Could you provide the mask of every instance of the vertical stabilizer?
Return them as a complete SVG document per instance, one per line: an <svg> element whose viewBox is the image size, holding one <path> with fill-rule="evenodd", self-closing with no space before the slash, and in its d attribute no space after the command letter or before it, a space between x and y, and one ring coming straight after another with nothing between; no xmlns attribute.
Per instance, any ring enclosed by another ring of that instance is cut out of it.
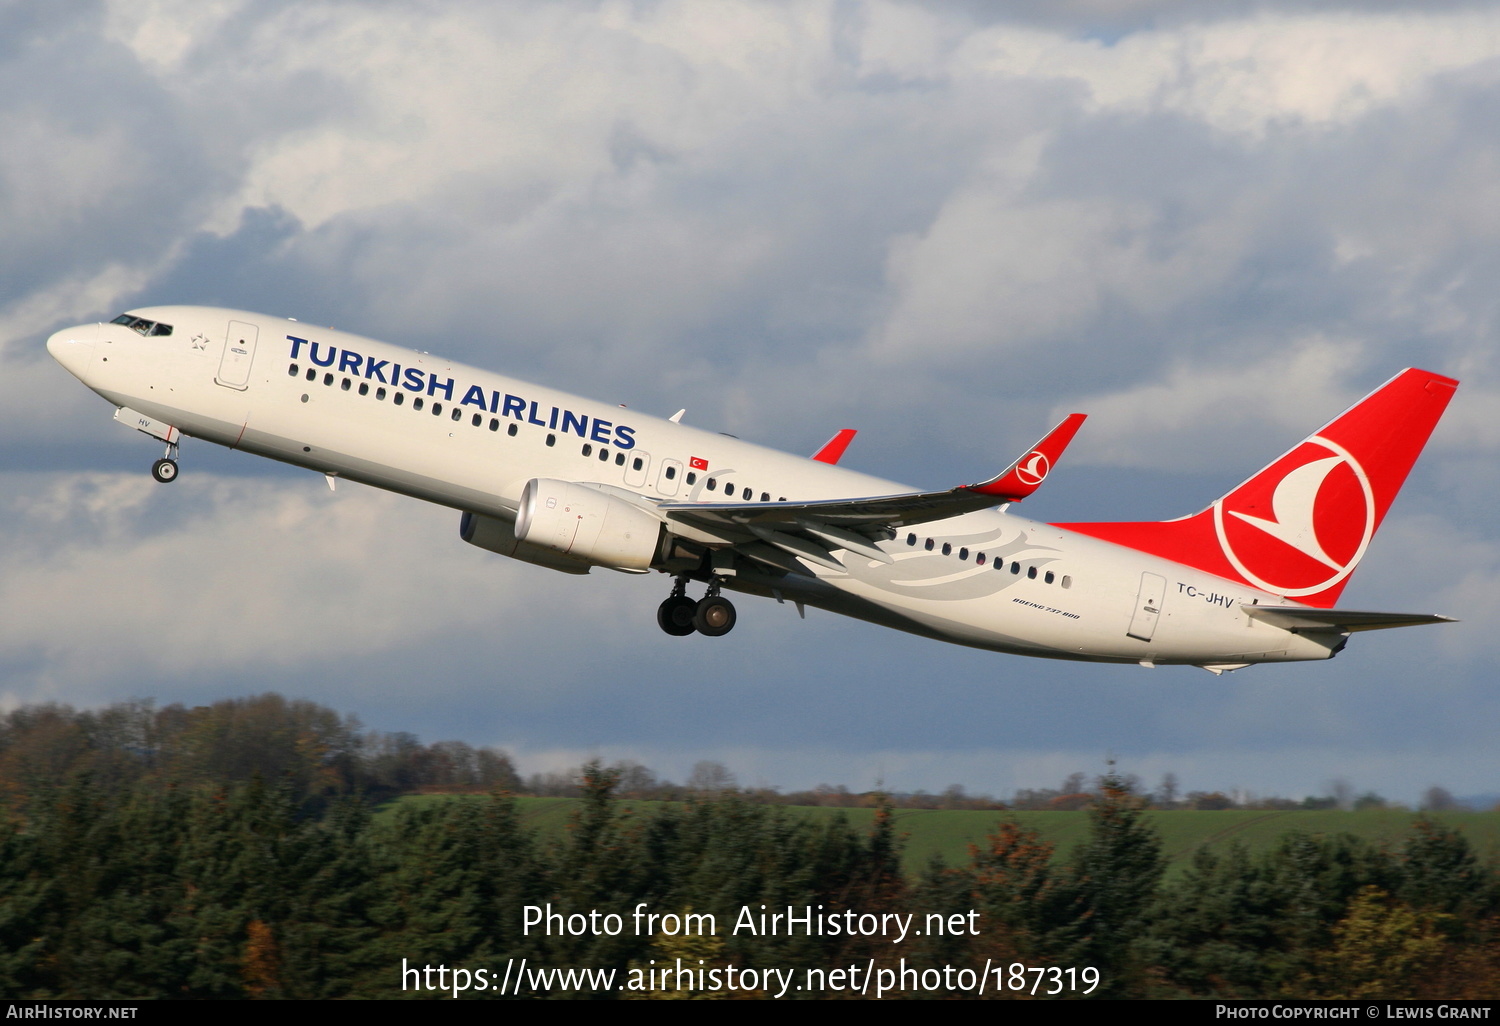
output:
<svg viewBox="0 0 1500 1026"><path fill-rule="evenodd" d="M1155 555L1324 609L1335 604L1456 389L1458 381L1423 370L1407 369L1206 509L1190 517L1163 522L1061 524L1057 526Z"/></svg>

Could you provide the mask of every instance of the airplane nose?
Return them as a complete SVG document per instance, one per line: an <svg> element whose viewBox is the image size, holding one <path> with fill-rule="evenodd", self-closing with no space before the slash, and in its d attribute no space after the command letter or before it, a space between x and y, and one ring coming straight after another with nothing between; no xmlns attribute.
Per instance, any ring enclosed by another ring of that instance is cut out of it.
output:
<svg viewBox="0 0 1500 1026"><path fill-rule="evenodd" d="M49 352L61 365L76 377L82 380L92 360L99 331L99 323L62 329L50 336L46 345Z"/></svg>

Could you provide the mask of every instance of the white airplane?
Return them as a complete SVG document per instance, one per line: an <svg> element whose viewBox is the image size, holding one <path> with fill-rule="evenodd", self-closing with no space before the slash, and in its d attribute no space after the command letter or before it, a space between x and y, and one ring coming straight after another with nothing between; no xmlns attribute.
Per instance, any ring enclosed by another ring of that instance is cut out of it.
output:
<svg viewBox="0 0 1500 1026"><path fill-rule="evenodd" d="M1335 604L1458 384L1451 378L1410 368L1196 515L1158 523L1035 524L1005 512L1042 483L1085 418L1073 413L996 478L941 491L917 491L836 465L854 432L843 430L812 458L781 453L683 424L592 401L331 329L235 310L170 305L147 308L52 334L47 349L71 373L117 408L116 419L167 444L151 471L161 483L176 479L178 443L186 435L312 469L411 496L460 509L462 540L493 552L568 573L585 574L593 567L673 575L675 584L657 614L668 635L724 635L737 617L721 588L808 605L953 643L1030 656L1123 663L1196 665L1217 673L1255 663L1331 658L1355 631L1441 622L1447 617L1335 609ZM701 600L685 594L692 581L708 585Z"/></svg>

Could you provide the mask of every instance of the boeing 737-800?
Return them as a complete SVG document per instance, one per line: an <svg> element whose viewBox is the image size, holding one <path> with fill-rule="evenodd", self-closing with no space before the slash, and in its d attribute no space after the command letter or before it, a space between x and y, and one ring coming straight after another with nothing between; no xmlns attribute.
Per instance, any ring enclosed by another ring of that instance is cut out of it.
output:
<svg viewBox="0 0 1500 1026"><path fill-rule="evenodd" d="M1334 606L1458 384L1453 378L1408 368L1241 485L1193 516L1157 523L1034 524L1005 511L1042 484L1085 418L1073 413L996 478L947 490L916 491L837 465L853 432L843 430L811 458L790 455L665 419L581 398L346 333L234 310L173 306L135 309L110 321L64 329L50 337L47 348L65 368L114 406L116 419L167 444L152 473L161 483L176 479L178 442L186 435L312 469L461 510L462 540L493 552L575 575L597 568L671 574L675 585L658 610L658 625L670 635L724 635L737 616L721 588L808 605L953 643L1023 655L1123 663L1196 665L1217 672L1254 663L1331 658L1355 631L1444 621L1444 616L1341 610ZM691 581L707 585L702 599L687 596Z"/></svg>

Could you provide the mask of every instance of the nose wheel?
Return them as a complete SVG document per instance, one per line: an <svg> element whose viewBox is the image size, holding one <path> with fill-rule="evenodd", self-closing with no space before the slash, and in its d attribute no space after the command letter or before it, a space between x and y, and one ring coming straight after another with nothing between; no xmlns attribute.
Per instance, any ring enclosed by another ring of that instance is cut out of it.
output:
<svg viewBox="0 0 1500 1026"><path fill-rule="evenodd" d="M159 483L169 483L176 480L179 475L179 467L176 459L178 447L174 444L168 444L166 456L154 462L151 468L152 477Z"/></svg>
<svg viewBox="0 0 1500 1026"><path fill-rule="evenodd" d="M672 636L686 636L696 632L711 637L722 636L732 630L737 618L733 603L719 595L719 582L717 578L711 580L708 592L702 600L696 601L685 595L687 577L678 577L671 594L659 607L657 613L658 624L664 632Z"/></svg>

